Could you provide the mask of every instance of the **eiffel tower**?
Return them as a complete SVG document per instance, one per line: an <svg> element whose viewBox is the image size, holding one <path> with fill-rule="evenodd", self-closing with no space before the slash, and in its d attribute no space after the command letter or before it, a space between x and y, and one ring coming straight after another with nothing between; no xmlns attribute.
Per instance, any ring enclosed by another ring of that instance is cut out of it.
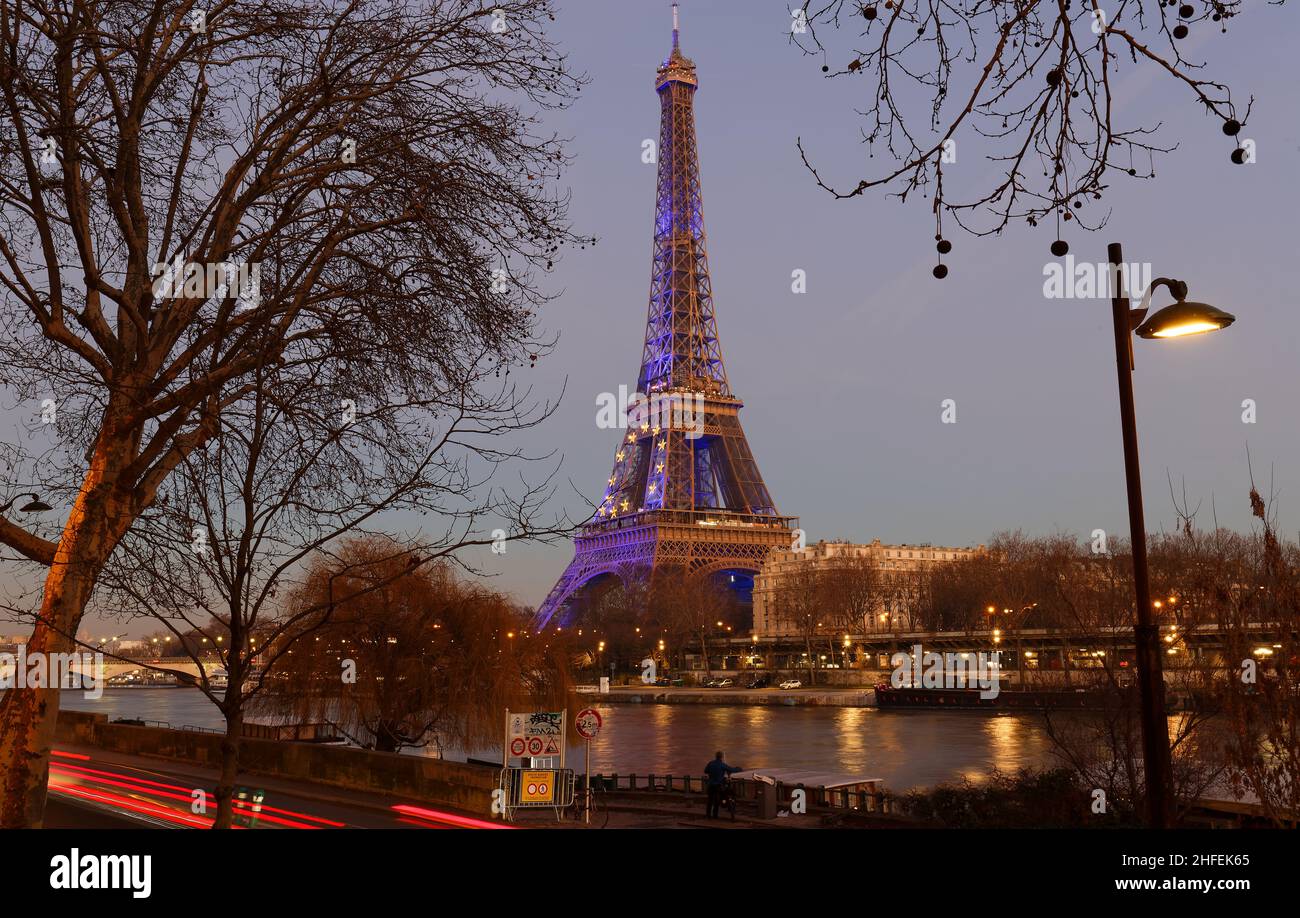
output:
<svg viewBox="0 0 1300 918"><path fill-rule="evenodd" d="M575 537L575 557L537 611L537 625L542 628L558 614L563 625L569 600L586 584L607 574L619 577L670 566L730 577L729 583L743 596L770 550L791 548L797 518L779 516L761 476L737 416L743 403L732 393L721 356L707 256L693 102L698 83L695 64L680 52L677 6L673 6L672 52L657 70L655 87L662 104L652 270L647 327L637 391L601 504Z"/></svg>

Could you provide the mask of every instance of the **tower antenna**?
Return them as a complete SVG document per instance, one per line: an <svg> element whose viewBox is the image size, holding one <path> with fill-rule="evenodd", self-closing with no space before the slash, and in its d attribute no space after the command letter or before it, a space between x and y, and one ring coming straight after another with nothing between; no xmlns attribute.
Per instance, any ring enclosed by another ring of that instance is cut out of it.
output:
<svg viewBox="0 0 1300 918"><path fill-rule="evenodd" d="M679 31L678 4L672 4L673 22L673 47L678 49L679 43Z"/></svg>

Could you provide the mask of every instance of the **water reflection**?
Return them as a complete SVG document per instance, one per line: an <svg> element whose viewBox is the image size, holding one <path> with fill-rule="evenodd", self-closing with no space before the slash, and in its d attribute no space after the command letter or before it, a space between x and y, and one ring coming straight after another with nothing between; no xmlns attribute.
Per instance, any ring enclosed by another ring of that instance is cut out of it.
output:
<svg viewBox="0 0 1300 918"><path fill-rule="evenodd" d="M1025 712L991 714L979 712L881 711L876 709L797 706L732 706L620 704L600 707L605 726L592 748L592 771L607 773L698 775L716 750L722 749L729 763L748 768L787 768L877 777L895 791L960 779L983 780L995 766L1005 771L1053 764L1051 745L1037 715ZM132 717L209 727L223 726L217 709L191 689L108 689L100 700L89 700L77 692L64 693L63 707L105 713L111 718ZM581 744L570 746L568 764L581 770L584 750ZM476 757L500 761L500 748L474 751Z"/></svg>
<svg viewBox="0 0 1300 918"><path fill-rule="evenodd" d="M592 748L592 769L604 773L700 774L715 750L722 749L729 763L747 768L793 768L882 778L890 788L900 790L968 777L982 781L995 766L1005 771L1052 764L1050 744L1036 715L1024 713L988 714L972 712L883 711L867 708L769 707L713 707L678 705L616 705L600 708L606 726Z"/></svg>

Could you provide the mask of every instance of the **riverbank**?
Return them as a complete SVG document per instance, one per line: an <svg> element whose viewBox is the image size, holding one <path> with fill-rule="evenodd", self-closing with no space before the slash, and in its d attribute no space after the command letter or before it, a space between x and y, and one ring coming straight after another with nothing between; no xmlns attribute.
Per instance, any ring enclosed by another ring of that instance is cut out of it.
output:
<svg viewBox="0 0 1300 918"><path fill-rule="evenodd" d="M850 688L840 689L828 688L785 690L775 689L710 689L667 687L646 688L613 686L608 693L601 694L594 686L580 686L577 691L583 696L604 704L692 704L726 706L811 706L834 707L875 707L874 689Z"/></svg>
<svg viewBox="0 0 1300 918"><path fill-rule="evenodd" d="M1006 713L932 710L888 711L866 706L780 703L780 697L840 692L839 687L825 686L790 691L651 687L637 685L615 688L613 699L593 692L573 695L577 706L599 708L605 721L599 737L591 745L591 769L595 773L696 775L717 749L724 750L731 764L749 767L793 768L880 776L889 789L900 792L985 773L996 767L1005 771L1051 764L1050 745L1038 716L1023 711ZM107 689L100 699L87 699L79 692L63 692L62 709L104 714L110 721L125 718L216 729L223 725L218 709L197 689ZM672 690L709 698L709 703L625 703L618 693L666 694ZM445 758L500 760L500 741L468 752L449 748L442 750ZM765 694L773 700L763 703L720 704L714 698ZM585 763L585 744L575 739L568 747L569 763ZM435 756L435 749L407 749L410 756ZM862 688L845 689L850 695L862 693Z"/></svg>

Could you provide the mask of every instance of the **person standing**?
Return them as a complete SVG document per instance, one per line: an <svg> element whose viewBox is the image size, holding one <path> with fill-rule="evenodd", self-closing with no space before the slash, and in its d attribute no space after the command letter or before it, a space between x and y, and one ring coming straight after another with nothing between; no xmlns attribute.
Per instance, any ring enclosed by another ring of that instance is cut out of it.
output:
<svg viewBox="0 0 1300 918"><path fill-rule="evenodd" d="M714 759L706 764L704 772L707 778L706 789L707 793L706 808L706 818L718 818L720 804L728 776L741 769L726 765L722 751L716 751Z"/></svg>

